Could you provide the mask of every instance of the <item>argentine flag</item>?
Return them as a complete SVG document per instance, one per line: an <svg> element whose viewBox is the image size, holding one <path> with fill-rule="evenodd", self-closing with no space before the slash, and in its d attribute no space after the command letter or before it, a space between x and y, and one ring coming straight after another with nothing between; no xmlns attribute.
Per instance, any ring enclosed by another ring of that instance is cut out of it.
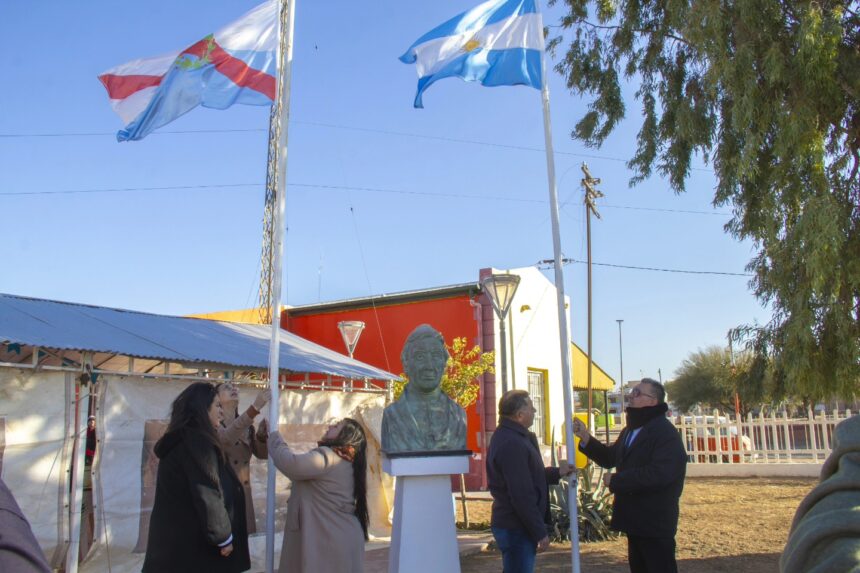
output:
<svg viewBox="0 0 860 573"><path fill-rule="evenodd" d="M422 94L435 81L448 77L458 77L466 81L479 81L483 86L524 85L542 89L542 71L541 56L544 46L542 19L534 0L490 0L455 17L423 35L399 59L406 64L415 63L419 79L414 107L423 109Z"/></svg>

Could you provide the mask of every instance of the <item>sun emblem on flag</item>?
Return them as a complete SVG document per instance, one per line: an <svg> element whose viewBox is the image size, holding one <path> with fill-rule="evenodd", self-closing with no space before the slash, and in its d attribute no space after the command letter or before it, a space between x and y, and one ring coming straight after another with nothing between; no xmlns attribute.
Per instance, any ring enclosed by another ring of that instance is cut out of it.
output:
<svg viewBox="0 0 860 573"><path fill-rule="evenodd" d="M476 37L472 37L463 45L462 50L465 52L473 52L481 47L481 43Z"/></svg>

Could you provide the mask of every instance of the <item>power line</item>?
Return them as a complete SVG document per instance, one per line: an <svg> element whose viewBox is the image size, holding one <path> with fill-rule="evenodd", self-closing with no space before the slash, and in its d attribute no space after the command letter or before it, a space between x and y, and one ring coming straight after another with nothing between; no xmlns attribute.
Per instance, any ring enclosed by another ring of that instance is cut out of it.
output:
<svg viewBox="0 0 860 573"><path fill-rule="evenodd" d="M290 123L301 125L306 125L326 128L361 132L446 142L475 145L505 149L545 153L543 148L467 139L438 136L374 128L360 127L309 121L294 120ZM36 133L0 133L0 139L45 138L116 136L116 131L109 132L58 132ZM236 129L165 130L154 132L150 135L181 135L233 133L267 132L265 128L240 128ZM555 150L554 154L566 156L626 163L629 161L618 157ZM711 168L691 167L693 171L712 172Z"/></svg>
<svg viewBox="0 0 860 573"><path fill-rule="evenodd" d="M738 273L714 271L703 271L649 267L613 264L592 262L591 265L616 268L651 271L674 273L708 275L737 276L747 277L751 277L754 275L743 273ZM545 270L551 268L553 264L553 260L550 259L546 260L542 260L537 263L538 268ZM568 258L564 258L561 263L566 264L574 263L578 264L587 264L587 261Z"/></svg>
<svg viewBox="0 0 860 573"><path fill-rule="evenodd" d="M87 137L101 137L105 136L116 137L116 131L109 132L64 132L42 133L0 133L0 139L37 138ZM149 136L168 135L203 134L228 133L255 132L265 132L268 130L261 128L238 128L236 129L211 129L189 130L162 130L154 132Z"/></svg>
<svg viewBox="0 0 860 573"><path fill-rule="evenodd" d="M264 187L264 183L238 183L234 184L183 185L156 187L102 188L56 190L50 191L8 192L0 193L0 197L5 196L24 196L47 195L87 194L96 193L123 193L143 191L189 190L247 187Z"/></svg>
<svg viewBox="0 0 860 573"><path fill-rule="evenodd" d="M105 193L109 194L154 191L197 190L214 189L226 189L248 187L262 188L266 185L262 182L256 183L236 183L139 187L123 187L71 189L42 191L22 191L0 192L0 197L7 196L29 196L87 194ZM288 187L354 191L461 199L505 201L511 202L547 204L548 200L516 197L491 196L462 193L450 193L415 191L397 189L305 183L288 183ZM730 216L729 213L715 211L711 212L705 211L685 210L604 204L602 208L636 210L690 214Z"/></svg>
<svg viewBox="0 0 860 573"><path fill-rule="evenodd" d="M668 212L687 214L714 215L721 216L731 216L731 214L726 212L716 211L685 210L679 209L669 209L649 207L642 207L606 204L600 204L601 208L619 209L649 211Z"/></svg>

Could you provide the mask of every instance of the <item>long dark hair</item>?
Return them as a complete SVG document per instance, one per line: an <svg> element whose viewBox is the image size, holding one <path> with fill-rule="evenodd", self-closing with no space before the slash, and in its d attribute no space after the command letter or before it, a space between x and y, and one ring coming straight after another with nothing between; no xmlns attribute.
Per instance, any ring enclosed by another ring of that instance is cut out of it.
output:
<svg viewBox="0 0 860 573"><path fill-rule="evenodd" d="M361 425L353 419L344 417L342 429L334 439L320 442L320 445L331 446L353 446L355 453L352 463L353 469L354 491L355 514L359 521L363 531L365 540L369 540L368 531L369 516L367 502L366 472L367 466L367 442L365 433Z"/></svg>
<svg viewBox="0 0 860 573"><path fill-rule="evenodd" d="M190 385L178 395L171 405L170 421L165 436L175 433L194 432L202 436L215 447L220 456L224 456L218 437L209 417L209 410L214 400L218 399L216 387L212 383L202 382L195 382Z"/></svg>

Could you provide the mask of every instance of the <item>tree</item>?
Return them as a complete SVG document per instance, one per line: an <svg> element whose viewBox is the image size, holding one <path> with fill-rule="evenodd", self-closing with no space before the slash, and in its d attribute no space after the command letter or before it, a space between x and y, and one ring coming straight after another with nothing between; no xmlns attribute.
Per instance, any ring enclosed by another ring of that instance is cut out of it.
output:
<svg viewBox="0 0 860 573"><path fill-rule="evenodd" d="M620 0L563 0L566 8L556 35L548 41L551 51L570 41L557 68L573 93L591 96L588 110L575 126L571 136L599 148L626 113L621 87L622 79L639 83L636 95L642 110L635 153L629 161L633 186L657 172L668 179L674 192L683 192L694 155L713 165L717 179L714 206L732 205L733 217L725 229L737 239L751 239L758 252L746 267L755 274L750 284L758 298L774 311L768 324L743 326L738 333L763 360L770 360L786 393L819 397L837 394L847 398L857 391L860 378L860 206L860 18L857 0Z"/></svg>
<svg viewBox="0 0 860 573"><path fill-rule="evenodd" d="M684 360L675 374L675 379L666 384L667 397L680 411L685 412L699 404L707 409L716 408L725 411L736 413L736 396L743 416L752 408L770 400L772 381L769 368L760 362L760 358L749 352L736 353L733 361L727 349L715 345L692 353Z"/></svg>
<svg viewBox="0 0 860 573"><path fill-rule="evenodd" d="M604 399L603 392L594 390L592 392L592 406L602 413L606 413L606 404ZM588 391L586 390L577 391L580 407L587 409L588 403Z"/></svg>

